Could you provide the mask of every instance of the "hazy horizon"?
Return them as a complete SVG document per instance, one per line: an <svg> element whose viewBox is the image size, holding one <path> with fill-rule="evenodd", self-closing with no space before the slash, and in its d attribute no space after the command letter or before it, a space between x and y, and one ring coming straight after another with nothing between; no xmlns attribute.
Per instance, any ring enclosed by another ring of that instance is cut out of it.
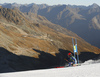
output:
<svg viewBox="0 0 100 77"><path fill-rule="evenodd" d="M0 4L13 4L16 3L16 4L21 4L24 5L24 4L27 4L28 5L28 4L32 4L32 3L17 3L17 2L13 2L13 3L7 3L6 1L5 3L0 3ZM89 6L94 4L96 4L98 5L97 3L94 3L89 5L77 5L77 4L74 4L74 5L76 5L76 6ZM73 4L55 4L55 5L72 5L73 6ZM48 6L53 6L53 5L46 4L46 5L48 5ZM42 3L37 5L45 4L45 3ZM37 3L34 3L34 4L37 4ZM100 6L100 5L99 6Z"/></svg>
<svg viewBox="0 0 100 77"><path fill-rule="evenodd" d="M78 1L80 0L75 0L71 1L71 0L70 1L68 0L64 1L66 0L55 0L57 1L53 0L48 1L46 0L41 0L43 1L39 0L15 0L17 1L13 0L8 0L10 1L6 0L0 0L0 4L8 3L12 3L23 4L29 4L33 3L37 4L41 4L54 5L74 5L83 6L87 6L91 5L95 3L100 6L100 1L96 0L95 1L93 0L84 0Z"/></svg>

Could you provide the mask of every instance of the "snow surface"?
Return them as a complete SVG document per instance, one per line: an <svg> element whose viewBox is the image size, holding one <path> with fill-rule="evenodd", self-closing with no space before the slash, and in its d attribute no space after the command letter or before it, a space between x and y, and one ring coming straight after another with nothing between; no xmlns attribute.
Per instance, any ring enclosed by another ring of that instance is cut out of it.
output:
<svg viewBox="0 0 100 77"><path fill-rule="evenodd" d="M21 72L7 73L2 73L1 72L0 77L100 77L100 63L97 63L93 64L85 65L73 67L59 68L48 69L40 70L27 71Z"/></svg>
<svg viewBox="0 0 100 77"><path fill-rule="evenodd" d="M85 62L81 64L83 65L87 65L96 63L100 63L100 60L87 60L89 61L85 61Z"/></svg>

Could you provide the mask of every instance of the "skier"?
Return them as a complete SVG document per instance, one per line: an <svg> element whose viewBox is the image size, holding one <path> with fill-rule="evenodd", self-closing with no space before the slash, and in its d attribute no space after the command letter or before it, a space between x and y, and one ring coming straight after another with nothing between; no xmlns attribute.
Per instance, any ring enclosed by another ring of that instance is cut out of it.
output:
<svg viewBox="0 0 100 77"><path fill-rule="evenodd" d="M73 66L77 65L77 61L76 58L71 54L73 53L68 53L69 61L69 66Z"/></svg>

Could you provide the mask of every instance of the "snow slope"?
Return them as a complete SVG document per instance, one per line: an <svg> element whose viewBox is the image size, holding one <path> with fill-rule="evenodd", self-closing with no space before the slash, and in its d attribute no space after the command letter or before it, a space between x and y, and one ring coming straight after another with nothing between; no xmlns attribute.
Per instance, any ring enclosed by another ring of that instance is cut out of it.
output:
<svg viewBox="0 0 100 77"><path fill-rule="evenodd" d="M48 69L41 70L27 71L22 72L8 73L4 73L0 74L0 77L100 77L100 63L97 63L93 64L85 65L73 67L60 68Z"/></svg>

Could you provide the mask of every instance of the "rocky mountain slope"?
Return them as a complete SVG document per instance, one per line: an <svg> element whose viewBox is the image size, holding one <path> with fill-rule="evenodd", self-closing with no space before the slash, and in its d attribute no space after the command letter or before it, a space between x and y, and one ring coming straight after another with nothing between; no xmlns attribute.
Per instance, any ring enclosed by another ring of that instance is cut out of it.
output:
<svg viewBox="0 0 100 77"><path fill-rule="evenodd" d="M73 52L72 42L72 38L76 38L78 42L78 49L79 53L84 52L88 52L96 54L98 54L100 53L100 49L91 45L78 36L74 33L66 29L65 29L58 25L54 24L49 21L44 17L37 15L35 15L32 13L25 14L21 12L17 9L14 10L6 8L0 7L0 54L0 61L1 59L0 65L1 65L0 69L2 69L1 72L15 71L28 70L32 69L49 68L52 66L64 64L63 61L64 61L64 57L66 57L65 52L66 54L69 52ZM6 66L8 70L3 70ZM87 60L87 59L88 58L84 59Z"/></svg>
<svg viewBox="0 0 100 77"><path fill-rule="evenodd" d="M73 32L74 32L84 39L86 41L100 48L100 40L99 42L100 36L99 37L100 31L100 24L99 26L100 22L99 20L100 18L99 19L100 14L99 16L100 10L100 6L94 3L94 4L91 5L87 7L85 6L65 5L61 5L49 6L44 4L42 5L33 4L25 5L18 5L17 3L15 7L15 4L5 4L4 6L4 4L1 6L8 8L13 8L17 7L20 11L25 12L31 12L45 17L50 21L56 24L61 25L61 26L70 30ZM26 10L27 9L29 10Z"/></svg>
<svg viewBox="0 0 100 77"><path fill-rule="evenodd" d="M100 24L99 26L100 20L99 22L100 17L99 19L100 7L98 5L94 4L88 7L83 8L81 7L76 7L76 8L65 5L58 6L52 7L47 8L39 10L38 13L40 15L44 16L49 20L54 23L57 24L61 25L61 26L66 28L76 33L77 34L85 40L93 45L94 45L100 48L100 40L99 42L100 36L99 38L100 30Z"/></svg>
<svg viewBox="0 0 100 77"><path fill-rule="evenodd" d="M85 43L90 46L91 46L82 39L75 34L70 31L67 30L59 26L54 29L52 26L58 26L54 24L53 24L50 22L45 18L41 16L36 15L38 16L36 16L33 14L34 17L30 19L28 19L28 15L24 14L17 10L18 11L11 10L6 8L2 8L1 6L0 11L0 13L1 17L0 15L1 31L2 33L0 34L4 34L5 32L5 36L7 35L11 36L12 39L14 37L21 36L23 36L19 38L24 38L24 39L28 38L40 40L44 43L45 40L50 43L50 42L54 43L53 46L54 47L58 47L53 49L63 48L62 49L65 47L69 48L67 50L73 51L72 50L71 46L70 48L71 44L72 45L71 41L72 36L74 38L76 38L80 40L79 45L81 42L85 44ZM49 24L49 27L51 24L51 28L50 29L47 25ZM63 43L65 42L70 42L68 44L70 44L68 45L67 44L67 43ZM17 39L16 41L17 37L14 42L18 42ZM35 23L33 19L37 20L36 21ZM11 37L9 37L7 38L5 39L8 39L9 38ZM38 18L38 23L37 21ZM83 51L85 50L80 50ZM70 40L68 40L69 38ZM23 39L22 41L24 41ZM70 46L69 47L68 47L67 46ZM10 32L7 32L8 31ZM83 41L85 42L82 42ZM31 46L31 43L30 44Z"/></svg>

